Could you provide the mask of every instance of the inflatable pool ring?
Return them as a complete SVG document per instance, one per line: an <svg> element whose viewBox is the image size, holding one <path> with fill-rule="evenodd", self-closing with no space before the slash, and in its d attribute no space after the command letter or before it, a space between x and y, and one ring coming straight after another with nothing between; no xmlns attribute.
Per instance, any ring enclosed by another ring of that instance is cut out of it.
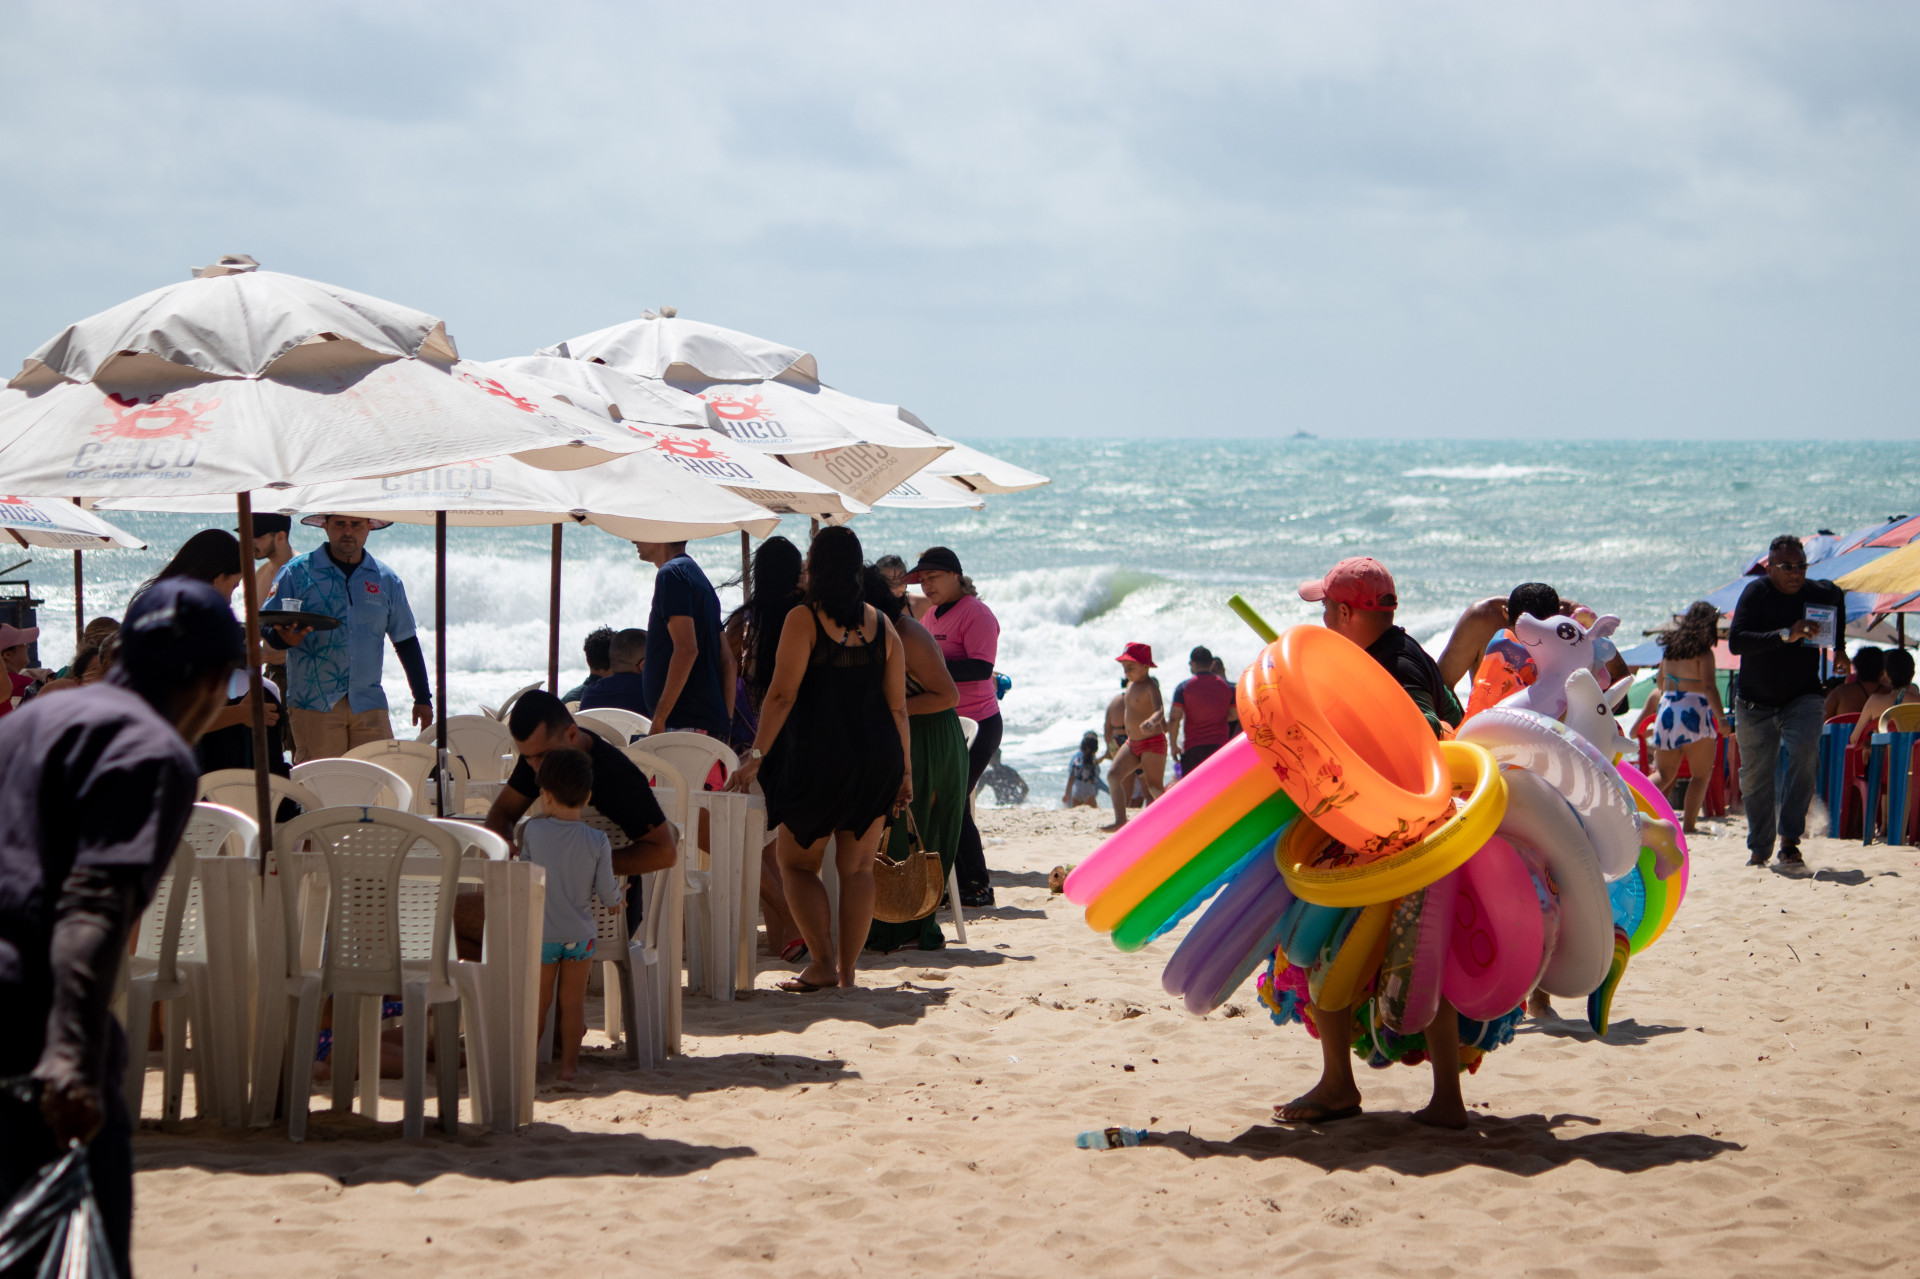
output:
<svg viewBox="0 0 1920 1279"><path fill-rule="evenodd" d="M1633 792L1643 812L1648 812L1673 826L1677 848L1681 855L1681 864L1676 874L1665 881L1669 896L1669 903L1664 918L1648 944L1663 932L1684 900L1690 881L1690 852L1682 825L1666 798L1647 776L1631 764L1622 763L1617 770Z"/></svg>
<svg viewBox="0 0 1920 1279"><path fill-rule="evenodd" d="M1583 668L1568 676L1566 684L1567 707L1562 722L1592 745L1605 760L1616 764L1633 745L1622 731L1618 719L1611 713L1606 695L1591 671Z"/></svg>
<svg viewBox="0 0 1920 1279"><path fill-rule="evenodd" d="M1338 946L1309 973L1309 985L1315 1004L1333 1010L1349 1008L1358 1003L1369 981L1374 977L1383 959L1389 924L1396 902L1382 902L1358 910Z"/></svg>
<svg viewBox="0 0 1920 1279"><path fill-rule="evenodd" d="M1065 896L1077 905L1088 906L1125 870L1203 811L1250 781L1259 792L1233 815L1234 820L1251 809L1277 786L1265 785L1270 773L1253 747L1243 739L1235 739L1191 772L1108 839L1070 873L1062 888Z"/></svg>
<svg viewBox="0 0 1920 1279"><path fill-rule="evenodd" d="M1111 932L1164 883L1202 855L1217 842L1224 841L1221 857L1238 860L1233 851L1237 847L1240 855L1278 830L1297 811L1269 775L1253 774L1224 790L1211 806L1198 813L1122 871L1086 907L1086 921L1097 932ZM1186 784L1184 780L1169 790L1168 795Z"/></svg>
<svg viewBox="0 0 1920 1279"><path fill-rule="evenodd" d="M1425 1029L1438 1010L1444 977L1446 955L1454 924L1454 907L1458 883L1457 873L1451 873L1435 883L1402 897L1395 907L1389 925L1388 942L1379 973L1375 1003L1380 1021L1396 1033L1409 1034Z"/></svg>
<svg viewBox="0 0 1920 1279"><path fill-rule="evenodd" d="M1326 970L1334 961L1363 912L1358 909L1341 910L1338 926L1306 965L1295 965L1307 974L1310 994L1318 998ZM1278 958L1286 960L1286 930L1283 929L1282 940L1276 953Z"/></svg>
<svg viewBox="0 0 1920 1279"><path fill-rule="evenodd" d="M1540 776L1523 770L1511 769L1503 771L1508 787L1508 808L1498 833L1510 843L1535 849L1544 859L1560 909L1557 941L1536 984L1549 995L1584 998L1605 979L1612 956L1613 918L1608 892L1586 831L1565 799Z"/></svg>
<svg viewBox="0 0 1920 1279"><path fill-rule="evenodd" d="M1521 858L1533 882L1542 922L1542 956L1529 990L1537 989L1558 944L1561 910L1544 855L1525 844L1509 838L1509 843Z"/></svg>
<svg viewBox="0 0 1920 1279"><path fill-rule="evenodd" d="M1216 950L1195 970L1184 995L1184 1005L1191 1014L1202 1017L1224 1003L1253 972L1276 952L1281 918L1294 899L1282 880L1274 879L1260 897L1253 902L1231 932L1223 936Z"/></svg>
<svg viewBox="0 0 1920 1279"><path fill-rule="evenodd" d="M1252 745L1305 814L1343 844L1369 855L1394 851L1419 839L1449 808L1449 778L1431 730L1410 697L1365 650L1322 626L1302 625L1286 630L1243 674L1237 692L1238 712Z"/></svg>
<svg viewBox="0 0 1920 1279"><path fill-rule="evenodd" d="M1498 638L1488 647L1475 672L1464 714L1469 719L1531 685L1537 676L1537 669L1528 651L1511 632L1503 630Z"/></svg>
<svg viewBox="0 0 1920 1279"><path fill-rule="evenodd" d="M1193 925L1169 959L1163 971L1162 984L1167 993L1176 997L1185 995L1196 971L1210 958L1248 909L1279 876L1270 855L1249 859L1245 868L1231 879Z"/></svg>
<svg viewBox="0 0 1920 1279"><path fill-rule="evenodd" d="M1596 1034L1604 1036L1609 1028L1613 1000L1628 965L1631 953L1628 938L1623 930L1616 928L1613 956L1607 977L1588 997L1587 1017Z"/></svg>
<svg viewBox="0 0 1920 1279"><path fill-rule="evenodd" d="M1113 944L1125 953L1138 950L1177 926L1180 921L1204 904L1265 844L1271 856L1269 841L1298 811L1290 799L1278 791L1158 886L1116 926L1112 935Z"/></svg>
<svg viewBox="0 0 1920 1279"><path fill-rule="evenodd" d="M1455 742L1438 743L1455 789L1465 796L1452 815L1412 846L1366 861L1304 815L1293 823L1276 850L1281 869L1296 896L1323 906L1365 906L1403 896L1437 881L1466 861L1495 831L1506 809L1506 784L1486 749Z"/></svg>
<svg viewBox="0 0 1920 1279"><path fill-rule="evenodd" d="M1348 920L1350 910L1321 906L1301 901L1289 913L1288 926L1281 934L1279 945L1289 962L1304 969L1311 968L1336 933Z"/></svg>
<svg viewBox="0 0 1920 1279"><path fill-rule="evenodd" d="M1444 996L1463 1016L1484 1021L1501 1015L1524 1002L1542 965L1543 927L1534 882L1519 854L1504 840L1495 835L1457 871L1454 916L1442 988Z"/></svg>
<svg viewBox="0 0 1920 1279"><path fill-rule="evenodd" d="M1640 926L1647 913L1647 889L1642 875L1637 872L1609 883L1607 887L1615 927L1627 933L1630 938Z"/></svg>
<svg viewBox="0 0 1920 1279"><path fill-rule="evenodd" d="M1611 880L1633 870L1641 847L1639 814L1626 781L1587 741L1557 721L1527 710L1500 705L1463 724L1458 740L1476 743L1490 751L1499 763L1526 769L1544 778L1568 801L1587 830L1603 876Z"/></svg>

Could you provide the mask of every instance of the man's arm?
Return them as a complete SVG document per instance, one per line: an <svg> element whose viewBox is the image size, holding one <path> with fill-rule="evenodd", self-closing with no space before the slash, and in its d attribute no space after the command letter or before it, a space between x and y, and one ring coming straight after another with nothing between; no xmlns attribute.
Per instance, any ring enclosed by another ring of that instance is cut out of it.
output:
<svg viewBox="0 0 1920 1279"><path fill-rule="evenodd" d="M512 854L517 856L518 852L514 837L515 826L531 806L532 798L521 794L508 785L502 787L494 799L484 820L484 825L507 841Z"/></svg>
<svg viewBox="0 0 1920 1279"><path fill-rule="evenodd" d="M1494 596L1483 599L1471 605L1462 613L1437 663L1443 680L1450 689L1464 678L1474 673L1490 642L1507 624L1507 602L1505 597Z"/></svg>
<svg viewBox="0 0 1920 1279"><path fill-rule="evenodd" d="M417 635L417 628L403 585L396 579L391 585L392 596L388 605L388 633L407 676L413 699L411 718L414 727L421 729L431 727L434 722L434 695Z"/></svg>
<svg viewBox="0 0 1920 1279"><path fill-rule="evenodd" d="M1185 714L1184 704L1177 692L1167 716L1166 733L1171 754L1178 755L1181 751L1181 735Z"/></svg>
<svg viewBox="0 0 1920 1279"><path fill-rule="evenodd" d="M1730 623L1728 640L1730 652L1737 656L1776 649L1783 645L1814 634L1819 628L1803 619L1787 627L1785 637L1781 633L1781 628L1759 629L1758 607L1754 602L1762 593L1757 582L1743 590Z"/></svg>
<svg viewBox="0 0 1920 1279"><path fill-rule="evenodd" d="M665 683L652 715L653 732L666 732L671 714L698 658L699 646L694 620L690 615L674 615L668 619L668 631L674 645Z"/></svg>
<svg viewBox="0 0 1920 1279"><path fill-rule="evenodd" d="M615 873L621 876L639 875L673 867L677 861L676 835L671 821L663 821L629 844L612 852L612 862Z"/></svg>
<svg viewBox="0 0 1920 1279"><path fill-rule="evenodd" d="M53 999L43 1051L32 1075L43 1084L42 1112L58 1139L90 1140L102 1122L109 1009L129 930L139 911L143 871L133 866L100 867L76 866L62 885L56 907L51 948Z"/></svg>

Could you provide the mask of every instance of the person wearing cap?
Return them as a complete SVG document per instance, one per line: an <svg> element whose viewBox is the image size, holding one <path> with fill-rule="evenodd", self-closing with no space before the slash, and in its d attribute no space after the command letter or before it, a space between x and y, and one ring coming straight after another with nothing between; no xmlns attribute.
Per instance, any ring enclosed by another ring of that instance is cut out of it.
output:
<svg viewBox="0 0 1920 1279"><path fill-rule="evenodd" d="M1305 601L1323 603L1323 625L1365 649L1410 694L1437 738L1445 735L1445 727L1458 727L1464 714L1439 664L1401 627L1394 624L1397 596L1391 575L1385 567L1370 556L1343 559L1321 579L1301 583L1298 596Z"/></svg>
<svg viewBox="0 0 1920 1279"><path fill-rule="evenodd" d="M954 866L964 907L979 908L994 906L994 893L984 855L984 847L972 810L972 794L999 750L1004 730L993 670L997 655L999 622L982 600L955 552L943 546L926 549L904 581L921 586L923 598L914 602L915 617L934 637L958 692L957 714L979 725L968 749L968 800Z"/></svg>
<svg viewBox="0 0 1920 1279"><path fill-rule="evenodd" d="M391 522L329 513L306 517L301 523L322 528L328 540L310 553L290 559L275 578L265 610L292 609L337 618L342 625L329 631L297 626L268 627L268 644L287 651L287 694L297 762L342 756L356 746L393 737L382 676L385 641L391 640L413 693L412 723L423 730L433 724L432 689L405 588L399 576L364 549L368 532L388 527Z"/></svg>
<svg viewBox="0 0 1920 1279"><path fill-rule="evenodd" d="M37 682L34 676L27 673L30 661L30 646L39 638L39 627L23 628L5 624L0 626L0 663L9 682L5 698L0 700L0 717L13 710L15 700L27 694Z"/></svg>
<svg viewBox="0 0 1920 1279"><path fill-rule="evenodd" d="M109 1009L131 930L173 858L191 812L198 777L191 745L224 702L229 674L242 659L242 635L227 600L204 582L173 578L148 589L129 608L112 668L103 680L56 697L35 701L0 723L0 1027L0 1078L30 1077L38 1103L0 1093L0 1203L6 1203L74 1139L87 1144L90 1177L118 1274L127 1274L132 1205L131 1117L121 1091L129 1045ZM18 1273L33 1273L31 1258Z"/></svg>
<svg viewBox="0 0 1920 1279"><path fill-rule="evenodd" d="M277 513L257 513L252 516L252 558L256 561L265 561L256 571L258 597L264 600L270 596L273 583L279 572L294 556L290 542L291 516Z"/></svg>
<svg viewBox="0 0 1920 1279"><path fill-rule="evenodd" d="M1155 666L1150 645L1132 641L1116 659L1121 664L1127 685L1122 695L1127 738L1107 776L1116 820L1102 830L1118 830L1128 822L1127 807L1136 775L1148 804L1165 792L1164 773L1167 757L1167 730L1158 682L1150 675Z"/></svg>
<svg viewBox="0 0 1920 1279"><path fill-rule="evenodd" d="M1217 660L1208 648L1199 645L1190 652L1190 677L1175 686L1168 715L1168 736L1178 750L1181 776L1185 777L1228 742L1239 731L1234 688L1214 670Z"/></svg>

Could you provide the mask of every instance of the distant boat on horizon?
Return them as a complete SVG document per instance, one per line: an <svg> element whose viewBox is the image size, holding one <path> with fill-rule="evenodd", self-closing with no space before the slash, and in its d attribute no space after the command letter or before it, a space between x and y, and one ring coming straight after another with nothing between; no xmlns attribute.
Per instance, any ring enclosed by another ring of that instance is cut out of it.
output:
<svg viewBox="0 0 1920 1279"><path fill-rule="evenodd" d="M1316 435L1303 429L1297 431L1289 438L1299 440L1313 440L1318 438Z"/></svg>

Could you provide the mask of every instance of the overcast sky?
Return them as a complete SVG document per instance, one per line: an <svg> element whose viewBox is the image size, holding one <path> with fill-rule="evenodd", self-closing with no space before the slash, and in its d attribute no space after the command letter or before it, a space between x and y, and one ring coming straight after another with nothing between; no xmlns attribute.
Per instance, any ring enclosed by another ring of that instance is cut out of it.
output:
<svg viewBox="0 0 1920 1279"><path fill-rule="evenodd" d="M227 250L440 314L467 356L516 354L671 303L687 314L815 351L824 379L858 395L905 404L951 435L1681 436L1920 436L1920 6L1890 3L1568 4L616 4L193 4L33 3L0 6L0 362L7 370L65 323L173 279Z"/></svg>

